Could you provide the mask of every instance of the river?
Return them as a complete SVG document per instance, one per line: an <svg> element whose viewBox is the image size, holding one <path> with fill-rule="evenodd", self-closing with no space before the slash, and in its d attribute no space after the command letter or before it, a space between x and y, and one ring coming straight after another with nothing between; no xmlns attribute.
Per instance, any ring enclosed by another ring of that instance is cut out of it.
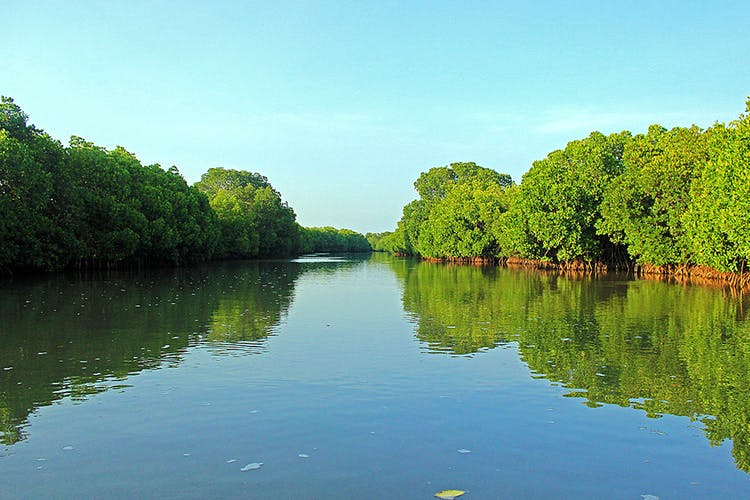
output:
<svg viewBox="0 0 750 500"><path fill-rule="evenodd" d="M427 498L444 489L466 490L465 498L746 498L750 489L750 327L747 316L748 301L720 289L617 277L577 278L525 270L436 264L378 256L310 256L288 261L222 263L190 268L24 278L0 285L0 496L12 498L269 498L274 499Z"/></svg>

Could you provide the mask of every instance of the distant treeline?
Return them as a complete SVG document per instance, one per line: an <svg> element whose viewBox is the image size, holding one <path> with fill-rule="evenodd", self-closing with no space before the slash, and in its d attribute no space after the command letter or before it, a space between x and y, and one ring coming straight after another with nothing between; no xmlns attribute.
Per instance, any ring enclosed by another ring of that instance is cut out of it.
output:
<svg viewBox="0 0 750 500"><path fill-rule="evenodd" d="M373 249L367 239L361 234L348 229L336 229L332 227L313 227L309 228L302 228L301 241L301 247L302 253L325 252L352 252L356 253L365 252L369 252Z"/></svg>
<svg viewBox="0 0 750 500"><path fill-rule="evenodd" d="M750 116L746 113L727 125L718 123L708 129L676 127L670 130L653 124L645 134L617 133L606 136L596 131L535 162L517 186L509 176L471 163L457 163L423 172L414 184L420 198L406 205L395 232L369 236L375 250L440 259L522 259L540 264L629 266L659 272L673 272L691 268L710 272L735 273L745 272L750 254Z"/></svg>
<svg viewBox="0 0 750 500"><path fill-rule="evenodd" d="M149 264L181 265L214 259L283 257L310 251L370 251L369 245L363 236L352 231L329 228L303 228L296 221L296 215L263 175L243 171L212 168L193 186L189 186L174 166L165 171L158 165L142 165L135 156L119 146L110 151L73 135L68 147L28 122L28 117L11 98L3 97L0 103L0 273L18 270L46 270L76 267L83 268Z"/></svg>

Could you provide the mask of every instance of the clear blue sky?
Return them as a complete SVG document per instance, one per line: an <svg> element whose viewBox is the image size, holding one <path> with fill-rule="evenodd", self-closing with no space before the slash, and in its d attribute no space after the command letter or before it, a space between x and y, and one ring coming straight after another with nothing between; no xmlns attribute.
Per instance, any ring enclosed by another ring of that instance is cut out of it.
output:
<svg viewBox="0 0 750 500"><path fill-rule="evenodd" d="M295 210L302 225L347 227L364 232L393 229L403 206L417 195L411 186L421 171L458 161L470 161L510 174L518 182L534 161L593 130L644 132L649 124L706 126L738 117L750 92L750 1L564 1L530 2L353 1L323 2L55 1L0 1L0 94L12 96L38 126L65 142L74 133L109 149L120 144L146 162L177 166L191 184L212 166L258 171L265 175Z"/></svg>

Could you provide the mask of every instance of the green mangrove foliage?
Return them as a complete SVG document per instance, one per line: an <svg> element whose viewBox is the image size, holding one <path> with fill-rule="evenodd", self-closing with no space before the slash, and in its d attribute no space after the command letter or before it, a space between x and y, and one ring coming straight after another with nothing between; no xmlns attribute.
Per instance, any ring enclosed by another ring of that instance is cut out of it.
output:
<svg viewBox="0 0 750 500"><path fill-rule="evenodd" d="M504 233L504 225L500 227L500 240L507 256L518 255L525 258L558 261L582 260L589 261L601 259L611 251L607 240L597 235L595 224L601 218L600 211L601 200L612 179L623 171L622 159L624 148L630 137L627 132L608 136L595 132L583 140L570 142L565 149L552 152L545 159L534 162L531 169L524 175L515 200L506 219L522 225Z"/></svg>
<svg viewBox="0 0 750 500"><path fill-rule="evenodd" d="M646 134L638 134L627 145L623 159L624 171L612 181L601 203L601 216L597 221L598 234L608 236L613 243L626 245L630 256L641 264L663 265L684 263L690 260L690 247L681 218L689 206L691 188L696 172L709 158L705 144L707 133L702 132L698 127L666 129L657 125L652 125Z"/></svg>
<svg viewBox="0 0 750 500"><path fill-rule="evenodd" d="M327 252L325 253L348 252L352 252L356 253L365 252L370 252L372 248L367 238L361 234L349 229L338 229L331 227L315 227L305 228L304 226L301 230L301 244L300 248L302 253Z"/></svg>
<svg viewBox="0 0 750 500"><path fill-rule="evenodd" d="M667 129L653 124L646 134L631 135L628 131L606 136L596 131L535 162L516 187L509 177L471 163L455 164L423 172L414 184L420 198L406 205L396 230L375 240L375 249L400 254L446 259L469 259L518 258L551 263L600 262L626 267L636 263L649 266L697 265L723 272L744 272L750 255L750 115L744 114L728 125L718 124L704 131L697 127Z"/></svg>
<svg viewBox="0 0 750 500"><path fill-rule="evenodd" d="M218 250L218 257L240 258L255 257L288 256L297 252L300 244L299 227L296 223L296 215L286 202L281 201L281 196L261 174L221 168L210 168L194 186L207 196L211 207L217 213L221 234L221 244Z"/></svg>
<svg viewBox="0 0 750 500"><path fill-rule="evenodd" d="M702 422L705 434L713 446L731 438L735 462L740 469L750 472L750 327L747 317L747 299L732 299L713 288L673 286L656 280L618 281L607 279L575 280L545 273L498 267L442 265L401 259L392 262L392 268L404 283L403 307L416 323L416 336L430 352L457 355L473 354L513 341L535 377L542 377L569 389L566 395L593 407L609 404L635 408L654 418L667 414L685 416Z"/></svg>
<svg viewBox="0 0 750 500"><path fill-rule="evenodd" d="M381 248L394 253L417 255L436 258L450 257L457 258L492 257L498 253L499 247L492 225L506 209L505 191L514 184L509 175L499 173L472 163L454 163L449 166L434 168L420 175L414 185L421 198L404 206L403 215L396 231L381 238L378 243Z"/></svg>
<svg viewBox="0 0 750 500"><path fill-rule="evenodd" d="M130 153L120 147L110 151L74 136L68 148L27 122L27 115L9 98L3 97L0 109L0 212L0 269L52 269L73 266L106 266L122 263L166 262L176 264L206 260L213 255L218 235L215 214L210 210L206 198L187 184L174 166L166 171L155 165L144 166Z"/></svg>
<svg viewBox="0 0 750 500"><path fill-rule="evenodd" d="M69 178L66 203L69 216L65 232L76 259L98 264L112 264L131 261L181 263L206 260L212 256L217 239L216 220L205 199L196 189L188 186L175 167L165 171L158 165L143 166L135 156L120 147L110 152L74 136L65 152L64 174Z"/></svg>
<svg viewBox="0 0 750 500"><path fill-rule="evenodd" d="M295 213L262 174L213 167L193 186L189 186L174 166L165 171L158 164L144 165L131 153L119 146L110 151L73 135L67 148L30 123L27 115L11 98L3 97L0 103L0 265L0 273L31 269L46 270L74 267L98 268L129 264L165 264L179 265L224 258L284 257L306 251L369 251L365 237L352 231L326 228L305 230L297 224Z"/></svg>
<svg viewBox="0 0 750 500"><path fill-rule="evenodd" d="M745 115L727 125L718 124L711 129L708 141L708 160L700 165L690 191L691 201L684 217L689 247L693 253L695 262L707 265L723 271L745 270L750 256L750 102L749 98Z"/></svg>
<svg viewBox="0 0 750 500"><path fill-rule="evenodd" d="M387 251L383 246L382 242L387 240L386 238L393 233L389 231L377 233L369 232L364 235L370 245L372 250L375 251L382 252Z"/></svg>
<svg viewBox="0 0 750 500"><path fill-rule="evenodd" d="M27 115L9 98L3 97L0 107L0 213L0 269L51 269L75 266L101 267L123 263L163 262L177 264L206 260L212 256L219 234L215 215L200 191L187 185L175 167L165 171L157 165L144 166L130 153L120 147L110 151L74 136L68 148L27 122Z"/></svg>

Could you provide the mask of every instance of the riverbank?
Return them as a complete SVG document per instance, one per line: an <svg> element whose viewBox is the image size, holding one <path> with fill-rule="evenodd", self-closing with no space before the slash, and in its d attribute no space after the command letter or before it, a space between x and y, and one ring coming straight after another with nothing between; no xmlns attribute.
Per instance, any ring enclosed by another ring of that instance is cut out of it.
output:
<svg viewBox="0 0 750 500"><path fill-rule="evenodd" d="M657 266L628 263L613 264L600 261L590 262L580 260L557 262L509 257L445 257L441 258L429 257L417 257L425 262L479 266L497 266L559 272L568 275L580 275L603 274L617 272L626 273L638 278L651 279L660 279L685 284L729 286L740 291L750 290L750 271L738 273L721 272L710 267L690 264ZM406 255L393 254L398 257L406 257Z"/></svg>

